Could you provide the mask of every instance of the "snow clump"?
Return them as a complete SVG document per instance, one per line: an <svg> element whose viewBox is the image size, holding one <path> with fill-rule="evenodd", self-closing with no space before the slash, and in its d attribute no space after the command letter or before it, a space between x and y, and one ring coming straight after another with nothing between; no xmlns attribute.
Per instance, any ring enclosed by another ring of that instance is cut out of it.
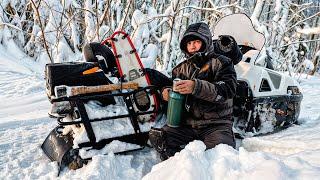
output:
<svg viewBox="0 0 320 180"><path fill-rule="evenodd" d="M238 151L227 145L223 144L217 145L214 149L205 150L206 148L202 141L193 141L186 146L183 150L167 160L160 163L152 167L152 169L150 173L143 177L143 180L160 180L164 179L169 180L176 180L181 179L185 180L198 179L204 180L215 179L256 179L256 177L263 179L311 179L315 177L319 174L319 168L311 165L302 159L291 156L285 156L281 157L261 152L249 152L241 146Z"/></svg>

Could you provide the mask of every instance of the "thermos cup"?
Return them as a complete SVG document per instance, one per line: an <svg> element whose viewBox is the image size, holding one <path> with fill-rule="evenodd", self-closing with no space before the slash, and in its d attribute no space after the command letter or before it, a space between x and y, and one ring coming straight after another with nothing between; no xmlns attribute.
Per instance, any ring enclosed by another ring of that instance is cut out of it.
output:
<svg viewBox="0 0 320 180"><path fill-rule="evenodd" d="M173 90L171 91L169 91L169 97L167 113L167 125L171 127L179 127L181 123L184 110L185 99L185 95L180 94L180 93L175 91L175 83L179 81L181 79L175 79L173 82Z"/></svg>

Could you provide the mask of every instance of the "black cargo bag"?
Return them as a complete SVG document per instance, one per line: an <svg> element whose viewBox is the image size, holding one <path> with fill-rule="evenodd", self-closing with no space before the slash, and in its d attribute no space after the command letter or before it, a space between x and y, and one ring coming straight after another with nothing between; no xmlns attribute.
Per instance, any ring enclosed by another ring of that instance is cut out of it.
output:
<svg viewBox="0 0 320 180"><path fill-rule="evenodd" d="M90 86L107 85L112 83L105 75L102 70L94 73L84 74L83 72L99 66L94 63L88 62L69 62L67 63L55 63L47 64L45 68L46 89L49 100L55 97L54 88L59 85L74 86Z"/></svg>

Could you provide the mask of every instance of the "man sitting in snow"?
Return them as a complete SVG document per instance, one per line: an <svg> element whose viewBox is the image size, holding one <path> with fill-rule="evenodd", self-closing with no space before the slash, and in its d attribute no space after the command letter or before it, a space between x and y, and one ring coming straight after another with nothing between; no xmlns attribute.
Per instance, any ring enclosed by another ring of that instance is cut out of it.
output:
<svg viewBox="0 0 320 180"><path fill-rule="evenodd" d="M235 142L232 130L232 121L233 99L236 89L236 74L233 65L239 62L242 58L242 54L235 41L231 36L220 36L218 40L214 41L208 25L204 23L195 23L188 27L180 43L181 50L185 53L187 60L181 63L174 68L172 74L172 79L169 78L155 70L146 68L145 71L149 76L151 83L161 89L166 86L171 86L174 78L183 79L177 83L177 91L182 94L186 94L185 113L182 126L175 128L165 126L160 129L152 129L149 134L151 143L160 154L162 159L166 159L182 149L185 145L194 140L202 140L208 149L214 147L218 144L223 143L235 147ZM93 44L91 42L90 46L86 46L84 49L85 60L92 62L98 62L96 55L102 55L107 61L107 68L116 68L115 58L112 53L99 43ZM168 101L168 92L169 88L163 88L162 95L164 101ZM111 69L103 69L108 73ZM110 53L105 55L109 51Z"/></svg>
<svg viewBox="0 0 320 180"><path fill-rule="evenodd" d="M212 41L212 35L208 25L202 22L189 25L180 43L180 48L186 54L187 59L175 67L172 72L173 79L178 78L183 79L176 83L176 91L186 95L186 114L184 115L183 124L179 127L175 127L163 126L160 138L156 131L151 130L150 135L151 142L155 147L157 151L161 154L161 159L165 160L179 151L187 144L194 140L202 140L208 149L212 148L221 143L235 147L235 142L232 127L233 96L235 95L237 79L235 70L233 66L233 62L241 60L242 54L232 36L222 36L216 41ZM168 101L169 95L169 88L165 88L162 92L163 100Z"/></svg>

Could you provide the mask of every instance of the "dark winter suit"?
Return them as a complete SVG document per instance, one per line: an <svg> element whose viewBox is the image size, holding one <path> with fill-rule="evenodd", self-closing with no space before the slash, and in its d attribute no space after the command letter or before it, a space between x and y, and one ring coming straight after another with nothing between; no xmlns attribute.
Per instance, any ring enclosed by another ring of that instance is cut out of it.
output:
<svg viewBox="0 0 320 180"><path fill-rule="evenodd" d="M189 26L186 31L181 41L180 46L181 50L185 53L188 59L175 67L172 72L173 78L179 78L183 80L194 80L195 86L192 94L187 95L186 102L186 114L184 117L184 123L181 127L175 128L167 126L163 127L164 135L164 150L160 152L163 159L173 156L175 152L179 151L188 143L193 140L202 140L208 148L212 148L221 143L235 147L235 143L232 130L232 121L233 99L236 89L236 73L233 66L233 61L238 62L243 57L235 42L231 37L226 38L228 42L217 41L219 42L212 41L211 33L207 24L203 23L197 23ZM186 48L187 42L194 39L198 39L202 41L202 47L199 53L192 56L186 52Z"/></svg>

